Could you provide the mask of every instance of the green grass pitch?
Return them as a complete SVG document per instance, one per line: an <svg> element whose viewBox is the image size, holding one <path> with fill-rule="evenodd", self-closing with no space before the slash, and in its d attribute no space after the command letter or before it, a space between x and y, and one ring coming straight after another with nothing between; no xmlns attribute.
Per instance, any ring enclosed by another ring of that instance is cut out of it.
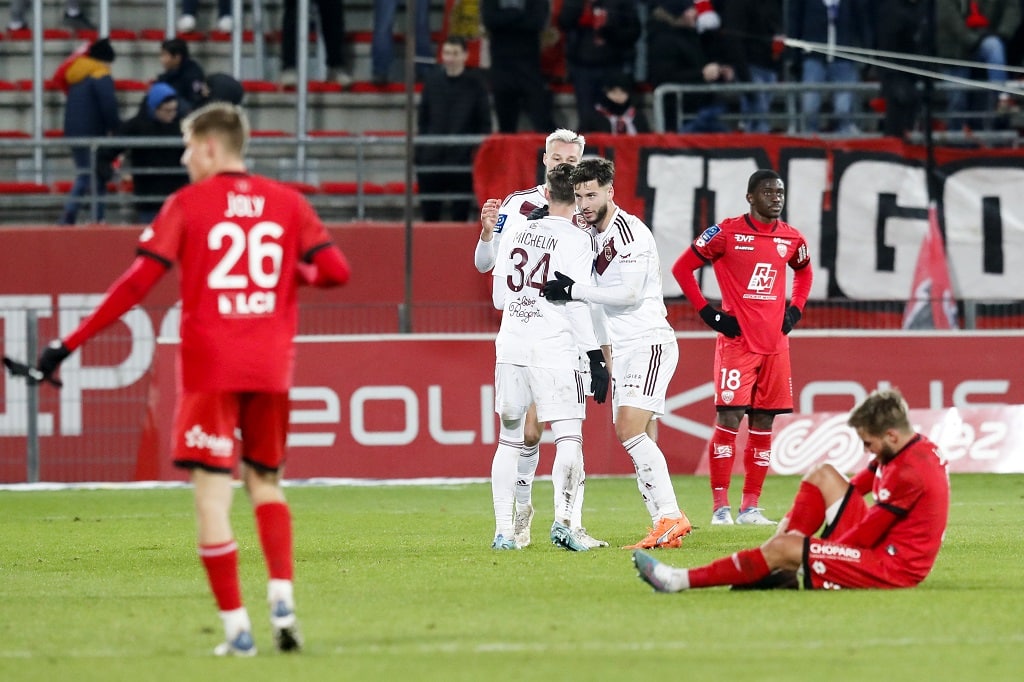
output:
<svg viewBox="0 0 1024 682"><path fill-rule="evenodd" d="M723 588L659 595L636 578L628 552L617 547L640 539L649 523L632 478L593 478L587 482L585 522L592 534L612 542L612 547L574 555L548 544L552 484L539 480L535 487L534 545L518 553L490 551L493 524L489 484L333 487L289 486L296 536L296 598L307 645L301 654L287 657L272 650L265 601L265 572L246 499L236 494L234 522L241 550L243 590L261 652L255 659L215 659L210 653L221 637L220 623L195 552L190 489L120 490L0 491L0 680L443 680L911 680L915 682L1020 680L1024 674L1024 475L954 475L951 515L944 548L930 577L917 589L897 591L799 592L731 592ZM697 528L680 549L659 552L675 565L695 565L764 540L772 531L763 527L711 527L707 477L676 477L676 492ZM795 477L769 477L762 503L777 519L797 489Z"/></svg>

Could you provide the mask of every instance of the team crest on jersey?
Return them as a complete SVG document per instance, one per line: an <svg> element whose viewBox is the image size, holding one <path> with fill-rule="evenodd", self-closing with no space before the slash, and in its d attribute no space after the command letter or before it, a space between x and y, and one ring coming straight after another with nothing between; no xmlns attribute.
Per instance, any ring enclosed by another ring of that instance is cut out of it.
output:
<svg viewBox="0 0 1024 682"><path fill-rule="evenodd" d="M614 238L611 238L605 245L596 259L594 266L595 270L599 275L604 273L617 253L616 247L614 242Z"/></svg>
<svg viewBox="0 0 1024 682"><path fill-rule="evenodd" d="M581 214L577 213L573 215L573 220L577 227L583 229L587 228L588 226L585 220Z"/></svg>
<svg viewBox="0 0 1024 682"><path fill-rule="evenodd" d="M705 247L710 241L713 238L721 232L721 227L716 224L709 227L696 239L695 244L698 247Z"/></svg>
<svg viewBox="0 0 1024 682"><path fill-rule="evenodd" d="M776 246L777 251L780 257L784 258L787 254L788 248L785 244L777 243Z"/></svg>
<svg viewBox="0 0 1024 682"><path fill-rule="evenodd" d="M735 397L735 393L731 390L724 390L721 394L721 399L723 403L727 404L731 404Z"/></svg>
<svg viewBox="0 0 1024 682"><path fill-rule="evenodd" d="M501 233L505 224L505 222L508 214L500 213L493 232Z"/></svg>

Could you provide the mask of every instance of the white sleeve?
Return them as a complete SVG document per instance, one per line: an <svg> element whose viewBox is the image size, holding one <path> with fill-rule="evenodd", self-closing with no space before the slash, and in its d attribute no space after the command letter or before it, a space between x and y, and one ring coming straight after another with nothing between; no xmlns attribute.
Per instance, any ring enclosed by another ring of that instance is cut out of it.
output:
<svg viewBox="0 0 1024 682"><path fill-rule="evenodd" d="M474 263L479 272L484 273L491 271L495 264L497 256L497 246L499 239L497 232L489 242L478 240L474 255Z"/></svg>
<svg viewBox="0 0 1024 682"><path fill-rule="evenodd" d="M505 277L497 276L492 276L492 303L495 308L502 311L504 309L506 289L506 282Z"/></svg>
<svg viewBox="0 0 1024 682"><path fill-rule="evenodd" d="M567 301L566 306L566 313L570 321L574 338L580 355L585 355L588 351L600 348L595 331L592 317L589 310L590 306L578 301Z"/></svg>
<svg viewBox="0 0 1024 682"><path fill-rule="evenodd" d="M589 307L593 326L597 340L601 347L612 345L607 330L607 317L604 309L602 305L592 304Z"/></svg>
<svg viewBox="0 0 1024 682"><path fill-rule="evenodd" d="M633 305L638 301L645 282L646 273L639 271L622 273L622 283L610 286L584 285L577 283L572 286L572 295L574 300L579 300L597 304L623 306Z"/></svg>

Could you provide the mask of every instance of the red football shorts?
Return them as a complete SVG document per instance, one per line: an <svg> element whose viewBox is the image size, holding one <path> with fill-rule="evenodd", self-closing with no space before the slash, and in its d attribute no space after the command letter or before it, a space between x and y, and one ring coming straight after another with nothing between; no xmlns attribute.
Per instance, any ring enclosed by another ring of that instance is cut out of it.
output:
<svg viewBox="0 0 1024 682"><path fill-rule="evenodd" d="M869 549L854 547L815 537L805 538L803 566L805 587L815 589L859 589L912 587L918 582L909 578L906 572L899 570L898 558L890 555L885 545ZM840 513L824 534L830 537L841 537L846 530L857 525L867 512L868 507L864 497L848 493Z"/></svg>
<svg viewBox="0 0 1024 682"><path fill-rule="evenodd" d="M257 468L270 471L277 471L284 461L289 415L289 399L286 393L240 392L183 392L178 399L172 434L172 455L175 466L192 469L197 467L216 472L232 473L240 456L243 461Z"/></svg>
<svg viewBox="0 0 1024 682"><path fill-rule="evenodd" d="M775 413L792 412L793 406L790 355L788 350L777 354L767 355L752 353L743 349L741 345L720 334L716 343L715 364L715 403L717 407L737 408L741 407Z"/></svg>

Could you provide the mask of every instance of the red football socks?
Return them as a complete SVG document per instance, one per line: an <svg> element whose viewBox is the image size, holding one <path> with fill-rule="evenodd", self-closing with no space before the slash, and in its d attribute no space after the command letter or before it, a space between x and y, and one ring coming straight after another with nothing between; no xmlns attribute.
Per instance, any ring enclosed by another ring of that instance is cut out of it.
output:
<svg viewBox="0 0 1024 682"><path fill-rule="evenodd" d="M716 425L709 447L709 464L710 484L712 489L714 510L724 506L729 506L728 495L731 475L734 462L734 454L737 431L725 427L720 425Z"/></svg>
<svg viewBox="0 0 1024 682"><path fill-rule="evenodd" d="M762 431L748 430L748 437L744 453L745 476L740 509L742 510L757 506L762 492L764 481L769 469L772 440L772 431Z"/></svg>
<svg viewBox="0 0 1024 682"><path fill-rule="evenodd" d="M759 547L740 551L699 568L689 569L688 574L690 587L695 588L753 583L767 577L771 571Z"/></svg>
<svg viewBox="0 0 1024 682"><path fill-rule="evenodd" d="M787 515L789 519L787 531L795 531L806 536L813 536L823 524L825 519L825 501L820 489L816 486L806 481L802 481L794 500L793 505Z"/></svg>
<svg viewBox="0 0 1024 682"><path fill-rule="evenodd" d="M256 526L268 569L270 579L293 580L293 541L291 519L288 505L282 501L258 505L255 509Z"/></svg>
<svg viewBox="0 0 1024 682"><path fill-rule="evenodd" d="M210 586L220 611L229 611L241 608L242 604L238 572L238 549L235 540L224 543L213 545L201 545L198 550L200 558L206 571Z"/></svg>

